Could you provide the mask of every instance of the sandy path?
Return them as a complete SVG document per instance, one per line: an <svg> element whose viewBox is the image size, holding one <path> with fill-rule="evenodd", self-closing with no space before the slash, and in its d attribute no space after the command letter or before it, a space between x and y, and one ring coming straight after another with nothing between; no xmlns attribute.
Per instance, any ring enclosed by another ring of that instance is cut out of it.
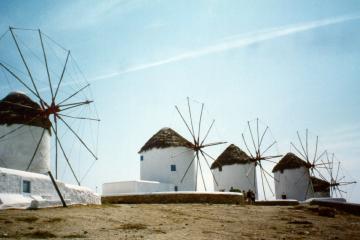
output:
<svg viewBox="0 0 360 240"><path fill-rule="evenodd" d="M7 238L77 238L112 239L306 239L360 239L360 217L338 212L335 218L319 216L315 207L284 207L262 206L188 204L144 205L113 205L72 207L65 209L61 208L37 210L33 211L14 210L0 211L0 237Z"/></svg>

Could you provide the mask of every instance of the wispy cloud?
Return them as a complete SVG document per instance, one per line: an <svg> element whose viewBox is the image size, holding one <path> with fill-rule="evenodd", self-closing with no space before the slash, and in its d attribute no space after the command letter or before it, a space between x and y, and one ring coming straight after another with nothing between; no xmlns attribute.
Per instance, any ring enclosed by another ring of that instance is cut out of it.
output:
<svg viewBox="0 0 360 240"><path fill-rule="evenodd" d="M142 64L135 65L119 71L95 77L89 81L97 81L115 77L123 74L140 71L168 64L200 57L208 55L236 49L244 48L250 45L281 37L312 30L318 28L353 20L360 19L360 15L347 15L345 16L302 23L294 25L272 28L240 35L235 35L224 38L221 42L198 49L187 51L177 55L167 58Z"/></svg>

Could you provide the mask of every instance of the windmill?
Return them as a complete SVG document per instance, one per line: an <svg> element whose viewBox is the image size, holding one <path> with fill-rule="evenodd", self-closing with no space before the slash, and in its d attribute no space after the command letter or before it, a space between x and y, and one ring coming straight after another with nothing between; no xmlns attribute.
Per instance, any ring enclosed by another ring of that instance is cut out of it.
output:
<svg viewBox="0 0 360 240"><path fill-rule="evenodd" d="M183 113L182 114L178 106L175 106L175 108L190 135L191 135L191 139L192 145L188 151L194 151L194 156L180 180L181 184L183 182L192 164L194 164L196 168L195 171L195 192L198 188L197 183L198 174L200 174L205 191L207 190L202 167L204 162L210 171L210 164L209 161L210 160L216 161L210 154L205 151L205 147L206 148L218 145L225 144L226 142L219 141L221 142L205 143L214 125L215 121L216 120L212 120L211 124L207 129L204 135L202 135L203 131L202 124L203 121L204 103L201 104L201 109L198 118L199 119L196 125L194 125L192 109L190 103L189 97L187 97L187 101L188 121ZM212 172L211 173L215 183L217 184L217 182Z"/></svg>
<svg viewBox="0 0 360 240"><path fill-rule="evenodd" d="M84 180L97 159L97 133L100 121L93 103L90 85L70 52L46 34L39 29L27 29L10 27L0 38L0 67L2 74L2 90L19 90L27 94L36 100L38 107L12 102L5 102L9 107L18 108L22 111L29 110L33 117L23 120L25 125L32 122L36 118L49 122L49 131L53 136L55 149L53 149L56 180L60 177L60 167L64 176L66 170L70 169L72 175L78 185ZM4 141L16 136L24 124L14 129L1 135L0 140ZM29 159L29 166L31 165L44 136L45 128L40 136L35 136L34 140L37 144L31 159ZM77 159L79 161L78 172L74 164ZM86 161L86 168L84 165L81 161Z"/></svg>
<svg viewBox="0 0 360 240"><path fill-rule="evenodd" d="M305 132L302 137L298 130L297 133L298 145L292 142L290 142L291 147L293 147L303 161L306 162L305 166L308 170L309 178L309 183L305 195L305 199L308 197L310 188L313 192L314 190L313 183L311 179L313 178L320 177L321 180L326 181L326 179L320 170L325 168L326 170L327 164L321 160L327 151L323 151L319 156L318 153L319 138L317 135L315 139L311 134L310 139L309 138L309 133L308 129L305 129ZM299 178L297 182L300 182L306 176L304 175Z"/></svg>
<svg viewBox="0 0 360 240"><path fill-rule="evenodd" d="M341 162L336 160L335 154L333 152L330 157L328 153L327 150L325 154L326 156L326 163L325 161L327 167L326 168L328 174L330 178L329 184L330 192L330 196L333 197L344 197L348 192L341 188L350 185L358 183L355 181L348 181L345 179L346 177L342 172Z"/></svg>
<svg viewBox="0 0 360 240"><path fill-rule="evenodd" d="M242 135L242 139L245 147L251 159L254 164L248 171L246 175L248 176L251 171L255 171L259 169L261 181L262 188L265 200L267 199L266 194L265 187L265 183L268 188L274 197L274 192L269 182L268 177L276 180L265 167L263 163L277 163L273 160L282 156L274 152L277 141L273 137L270 128L266 125L261 122L257 117L256 119L251 121L247 121L247 125ZM253 174L254 178L254 185L256 185L256 174ZM257 186L254 186L256 193L257 195Z"/></svg>

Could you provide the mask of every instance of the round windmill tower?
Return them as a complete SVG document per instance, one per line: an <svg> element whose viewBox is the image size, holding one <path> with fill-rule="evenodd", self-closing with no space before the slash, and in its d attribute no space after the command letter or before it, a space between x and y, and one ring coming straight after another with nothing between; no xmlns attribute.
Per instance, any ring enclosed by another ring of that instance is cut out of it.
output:
<svg viewBox="0 0 360 240"><path fill-rule="evenodd" d="M301 201L306 200L306 196L313 196L313 190L309 186L311 181L307 163L294 154L289 152L275 165L272 171L276 180L275 183L275 193L276 199L295 199Z"/></svg>
<svg viewBox="0 0 360 240"><path fill-rule="evenodd" d="M26 95L24 93L16 92L12 92L0 101L0 167L8 168L39 173L47 173L50 168L50 153L51 123L45 116L37 114L42 111L40 105L33 101ZM15 134L10 138L6 138L13 134Z"/></svg>
<svg viewBox="0 0 360 240"><path fill-rule="evenodd" d="M327 181L322 172L321 169L326 169L328 164L321 159L326 155L326 151L324 151L320 154L318 154L319 150L318 148L319 142L319 137L317 136L309 135L308 129L307 128L303 136L301 136L298 130L297 132L298 146L292 142L289 144L294 148L296 153L300 155L297 156L306 163L305 167L307 168L308 172L304 172L304 173L301 177L293 176L293 179L296 179L297 184L304 183L308 183L307 190L302 198L302 199L306 199L314 197L314 185L312 180L319 179L325 181Z"/></svg>
<svg viewBox="0 0 360 240"><path fill-rule="evenodd" d="M187 167L194 157L193 144L187 140L171 128L163 128L150 138L140 150L139 152L140 156L140 180L157 181L163 183L174 184L174 191L191 191L194 189L195 179L195 165L188 169L188 177L183 182L179 183L179 178L181 178L183 172L185 172Z"/></svg>
<svg viewBox="0 0 360 240"><path fill-rule="evenodd" d="M71 172L68 176L75 180L78 185L82 182L97 159L97 132L100 121L93 103L89 84L69 51L47 35L38 29L23 29L10 27L0 38L0 74L1 94L8 89L10 93L0 101L0 167L10 168L41 173L45 173L50 170L50 155L54 156L53 167L57 180L67 171ZM74 167L76 159L79 161L78 168ZM25 93L10 92L14 90L19 90ZM53 141L52 148L51 146L51 137Z"/></svg>
<svg viewBox="0 0 360 240"><path fill-rule="evenodd" d="M217 185L214 180L214 191L229 191L233 190L246 191L250 190L254 192L256 191L256 177L250 174L255 174L255 170L250 172L248 171L255 168L255 164L247 154L234 144L229 145L221 155L215 160L211 166L214 176L217 181Z"/></svg>
<svg viewBox="0 0 360 240"><path fill-rule="evenodd" d="M204 164L210 169L209 159L215 160L211 155L204 151L204 148L225 143L226 142L205 143L206 140L213 126L215 121L213 120L204 137L200 140L202 118L204 108L204 104L201 105L201 109L199 117L198 128L195 133L189 97L187 100L187 107L190 120L190 124L186 121L178 106L175 107L182 121L191 135L192 141L188 140L172 129L170 128L163 128L150 138L140 150L140 169L141 180L157 181L163 183L174 184L174 191L198 191L198 178L200 175L205 191L207 190L203 172Z"/></svg>
<svg viewBox="0 0 360 240"><path fill-rule="evenodd" d="M277 179L273 177L271 173L267 168L269 167L268 164L272 164L277 163L273 160L280 157L283 155L279 155L276 146L277 142L272 135L270 128L264 124L257 118L257 119L247 122L247 126L242 134L242 140L252 162L254 163L251 168L248 169L246 176L254 185L252 189L255 189L255 195L257 199L259 198L258 189L257 183L261 183L262 194L264 199L267 200L267 196L270 194L275 196L272 185L270 183L269 178L273 179L277 182ZM260 180L258 181L256 176L260 176Z"/></svg>

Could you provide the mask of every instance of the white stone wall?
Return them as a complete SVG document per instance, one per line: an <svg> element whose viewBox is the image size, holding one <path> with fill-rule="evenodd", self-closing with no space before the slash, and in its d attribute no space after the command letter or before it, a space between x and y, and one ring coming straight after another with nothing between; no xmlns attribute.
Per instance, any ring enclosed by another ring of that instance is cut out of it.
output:
<svg viewBox="0 0 360 240"><path fill-rule="evenodd" d="M277 199L281 199L282 195L286 195L286 199L295 199L299 201L303 201L314 196L313 189L311 183L309 186L310 178L308 169L304 167L294 169L286 169L282 171L278 171L274 173L275 181L275 194Z"/></svg>
<svg viewBox="0 0 360 240"><path fill-rule="evenodd" d="M174 184L169 184L152 181L146 181L139 180L135 181L126 181L116 182L104 183L102 186L102 195L105 196L112 196L121 194L132 193L142 193L163 192L167 192L174 191Z"/></svg>
<svg viewBox="0 0 360 240"><path fill-rule="evenodd" d="M35 151L44 129L40 127L24 125L22 127L1 139L0 150L0 167L40 173L46 173L50 167L50 141L51 137L48 130L46 130L40 144L33 161L28 170L27 168ZM0 136L3 136L22 125L17 124L10 125L0 125Z"/></svg>
<svg viewBox="0 0 360 240"><path fill-rule="evenodd" d="M255 193L257 198L257 188L256 171L254 163L248 163L246 164L235 164L222 166L222 171L219 171L219 168L214 169L212 170L215 178L218 184L217 186L214 179L214 191L229 191L231 187L238 189L242 191L244 190L246 191L251 190Z"/></svg>
<svg viewBox="0 0 360 240"><path fill-rule="evenodd" d="M46 175L4 168L0 168L0 203L0 209L5 208L2 204L8 206L19 205L19 200L21 204L21 199L36 200L45 206L60 205L60 199L51 181L50 177ZM100 196L95 193L91 190L85 187L67 184L57 181L58 186L62 195L68 204L101 204ZM30 181L30 185L31 193L23 193L23 180ZM23 206L28 206L29 202L23 202Z"/></svg>
<svg viewBox="0 0 360 240"><path fill-rule="evenodd" d="M182 183L180 182L188 166L194 157L194 151L190 149L183 147L168 147L170 148L158 149L152 149L141 153L139 158L141 158L141 154L144 157L142 161L139 159L140 163L140 176L141 180L154 181L171 184L178 187L178 191L195 191L195 174L196 162L194 161L188 171ZM172 164L176 165L176 172L171 171L171 166Z"/></svg>

